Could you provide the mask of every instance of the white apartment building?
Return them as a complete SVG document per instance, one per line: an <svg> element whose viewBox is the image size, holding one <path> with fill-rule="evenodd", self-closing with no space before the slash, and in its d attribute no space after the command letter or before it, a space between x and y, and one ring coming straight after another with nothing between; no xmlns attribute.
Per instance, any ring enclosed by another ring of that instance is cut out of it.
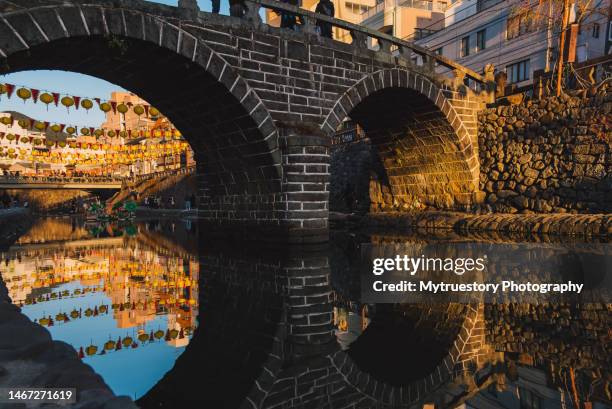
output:
<svg viewBox="0 0 612 409"><path fill-rule="evenodd" d="M548 19L548 13L554 16L555 12L546 0L536 1L529 7L519 0L459 0L448 7L445 13L445 27L415 42L478 72L482 72L485 65L494 64L496 72L505 71L507 75L507 83L520 87L532 85L534 70L553 70L558 51L558 28L548 22L555 19ZM606 44L612 41L610 18L610 0L594 0L591 10L581 22L576 44L576 63L610 54L610 46ZM542 16L538 22L533 22L536 15ZM572 12L571 21L575 21L575 12ZM439 67L440 73L446 69ZM560 2L553 2L553 7Z"/></svg>

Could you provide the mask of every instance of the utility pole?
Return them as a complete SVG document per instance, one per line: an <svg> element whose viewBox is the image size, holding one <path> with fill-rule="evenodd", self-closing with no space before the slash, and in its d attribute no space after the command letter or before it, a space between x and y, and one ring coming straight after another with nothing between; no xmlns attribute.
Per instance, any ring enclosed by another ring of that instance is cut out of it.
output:
<svg viewBox="0 0 612 409"><path fill-rule="evenodd" d="M569 15L569 0L564 0L563 13L562 24L560 36L559 47L557 71L556 96L560 96L561 92L562 85L563 69L564 53L566 34L567 29L568 25Z"/></svg>

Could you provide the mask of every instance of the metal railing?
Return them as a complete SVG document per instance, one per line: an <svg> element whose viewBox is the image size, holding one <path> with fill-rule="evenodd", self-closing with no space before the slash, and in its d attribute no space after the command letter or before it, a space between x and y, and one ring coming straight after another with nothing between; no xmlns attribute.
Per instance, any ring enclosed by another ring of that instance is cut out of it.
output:
<svg viewBox="0 0 612 409"><path fill-rule="evenodd" d="M156 172L148 173L143 175L139 175L124 179L128 184L133 184L148 180L162 178L170 176L188 174L195 172L195 166L190 166L177 169L172 169Z"/></svg>
<svg viewBox="0 0 612 409"><path fill-rule="evenodd" d="M17 175L6 175L0 176L0 182L4 183L13 184L62 184L66 183L75 184L111 184L122 183L124 179L119 177L99 176L79 176L75 177L71 176L39 176Z"/></svg>
<svg viewBox="0 0 612 409"><path fill-rule="evenodd" d="M94 184L102 185L115 184L127 184L140 182L146 180L165 177L173 175L187 174L193 172L196 167L190 166L177 169L173 169L157 172L153 172L141 175L121 177L117 176L38 176L5 174L0 176L0 183L5 184L87 184L89 185Z"/></svg>
<svg viewBox="0 0 612 409"><path fill-rule="evenodd" d="M302 23L300 31L307 34L317 34L316 25L317 21L329 23L333 26L348 31L352 38L352 45L360 48L367 49L368 39L372 38L378 41L380 51L391 53L395 49L410 65L413 53L419 55L424 63L432 68L436 64L461 73L466 77L484 85L486 81L484 76L426 48L415 44L369 28L303 9L296 6L274 0L250 0L245 2L247 9L245 18L255 24L262 24L260 13L261 7L280 13L286 13L299 16Z"/></svg>

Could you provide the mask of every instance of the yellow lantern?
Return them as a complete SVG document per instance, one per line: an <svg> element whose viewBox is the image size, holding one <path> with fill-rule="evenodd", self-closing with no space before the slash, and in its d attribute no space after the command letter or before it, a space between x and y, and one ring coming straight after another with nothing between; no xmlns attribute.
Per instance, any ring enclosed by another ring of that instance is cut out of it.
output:
<svg viewBox="0 0 612 409"><path fill-rule="evenodd" d="M69 96L64 96L66 97L61 98L60 102L68 109L72 106L74 105L74 100L73 98Z"/></svg>
<svg viewBox="0 0 612 409"><path fill-rule="evenodd" d="M83 126L80 131L82 135L88 135L90 134L90 130L88 128L84 127Z"/></svg>
<svg viewBox="0 0 612 409"><path fill-rule="evenodd" d="M55 124L50 127L53 132L57 132L56 133L61 131L61 126L57 124Z"/></svg>
<svg viewBox="0 0 612 409"><path fill-rule="evenodd" d="M0 123L4 124L5 125L10 125L12 121L12 118L10 116L6 116L1 118L0 119Z"/></svg>
<svg viewBox="0 0 612 409"><path fill-rule="evenodd" d="M26 119L22 119L18 121L19 126L20 126L24 129L30 128L29 127L29 121L24 120Z"/></svg>
<svg viewBox="0 0 612 409"><path fill-rule="evenodd" d="M154 107L150 107L149 112L150 116L155 117L159 116L160 114L159 110Z"/></svg>
<svg viewBox="0 0 612 409"><path fill-rule="evenodd" d="M108 136L112 138L116 136L116 135L115 131L111 130L110 129L107 133Z"/></svg>
<svg viewBox="0 0 612 409"><path fill-rule="evenodd" d="M0 82L0 95L1 95L8 92L8 88L5 84L1 84Z"/></svg>
<svg viewBox="0 0 612 409"><path fill-rule="evenodd" d="M94 135L99 138L99 137L103 136L103 130L99 129L97 129L94 131Z"/></svg>
<svg viewBox="0 0 612 409"><path fill-rule="evenodd" d="M54 99L52 95L48 93L44 93L39 96L39 100L45 104L47 105L47 110L49 104L54 101Z"/></svg>
<svg viewBox="0 0 612 409"><path fill-rule="evenodd" d="M106 113L110 111L112 108L110 104L106 102L104 102L100 104L100 109L104 112Z"/></svg>
<svg viewBox="0 0 612 409"><path fill-rule="evenodd" d="M136 105L133 109L134 113L139 116L141 116L145 112L144 108L140 105Z"/></svg>
<svg viewBox="0 0 612 409"><path fill-rule="evenodd" d="M76 128L71 126L70 126L66 128L66 132L71 135L75 134L76 132Z"/></svg>
<svg viewBox="0 0 612 409"><path fill-rule="evenodd" d="M117 109L117 111L123 114L124 114L128 111L128 107L124 104L122 103L118 105L116 109Z"/></svg>
<svg viewBox="0 0 612 409"><path fill-rule="evenodd" d="M82 107L87 110L87 111L93 107L93 102L89 99L83 99L80 104L81 106Z"/></svg>
<svg viewBox="0 0 612 409"><path fill-rule="evenodd" d="M34 126L37 130L41 131L45 129L45 125L44 123L40 121L36 121L34 125Z"/></svg>
<svg viewBox="0 0 612 409"><path fill-rule="evenodd" d="M24 100L24 103L27 99L31 98L32 94L30 90L26 88L19 88L16 92L17 96Z"/></svg>

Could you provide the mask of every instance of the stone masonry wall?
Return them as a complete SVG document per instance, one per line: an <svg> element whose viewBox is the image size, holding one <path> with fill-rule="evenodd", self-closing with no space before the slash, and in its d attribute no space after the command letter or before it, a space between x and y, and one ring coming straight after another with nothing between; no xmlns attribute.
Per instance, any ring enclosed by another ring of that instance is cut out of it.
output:
<svg viewBox="0 0 612 409"><path fill-rule="evenodd" d="M360 140L356 142L334 145L331 150L330 199L329 206L332 211L350 212L359 211L368 212L370 205L369 182L373 168L373 162L374 158L370 142L369 140Z"/></svg>
<svg viewBox="0 0 612 409"><path fill-rule="evenodd" d="M554 212L607 213L612 209L612 125L612 94L601 91L596 95L587 99L573 96L552 97L536 101L527 101L519 105L494 107L483 111L479 116L480 189L486 192L486 203L496 212L510 213L523 212L550 213Z"/></svg>

